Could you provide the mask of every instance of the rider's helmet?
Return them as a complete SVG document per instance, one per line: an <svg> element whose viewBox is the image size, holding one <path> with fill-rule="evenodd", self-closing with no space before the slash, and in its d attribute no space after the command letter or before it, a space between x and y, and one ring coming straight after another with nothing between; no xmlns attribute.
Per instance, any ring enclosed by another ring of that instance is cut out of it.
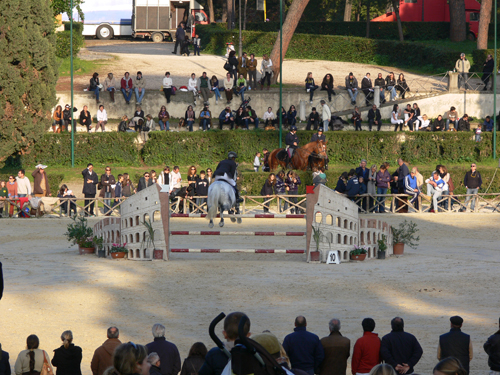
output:
<svg viewBox="0 0 500 375"><path fill-rule="evenodd" d="M318 132L323 132L324 131L323 127L319 127L318 130Z"/></svg>
<svg viewBox="0 0 500 375"><path fill-rule="evenodd" d="M237 158L237 156L236 152L230 151L228 154L228 159L233 159Z"/></svg>
<svg viewBox="0 0 500 375"><path fill-rule="evenodd" d="M297 131L297 127L293 125L293 126L290 127L290 131Z"/></svg>

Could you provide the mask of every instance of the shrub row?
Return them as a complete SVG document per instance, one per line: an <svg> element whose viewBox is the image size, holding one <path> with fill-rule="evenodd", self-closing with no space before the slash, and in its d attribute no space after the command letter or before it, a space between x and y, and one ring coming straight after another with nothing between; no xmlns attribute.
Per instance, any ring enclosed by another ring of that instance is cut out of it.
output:
<svg viewBox="0 0 500 375"><path fill-rule="evenodd" d="M365 63L380 63L411 68L429 66L436 70L446 71L453 67L456 61L456 52L414 42L399 42L387 40L378 40L347 36L341 36L302 34L294 33L285 57L300 59L313 59ZM197 28L205 51L214 54L224 54L226 42L234 42L237 51L238 47L238 34L236 30L230 31L224 30L216 26L206 26ZM255 53L256 55L269 54L277 37L277 32L260 32L246 31L241 35L245 51Z"/></svg>
<svg viewBox="0 0 500 375"><path fill-rule="evenodd" d="M61 32L56 33L56 56L60 58L66 58L70 57L70 52L71 34L70 29L69 22L64 22L65 30ZM84 44L84 38L82 34L83 28L83 23L78 23L74 22L73 25L73 56L76 57L78 53Z"/></svg>

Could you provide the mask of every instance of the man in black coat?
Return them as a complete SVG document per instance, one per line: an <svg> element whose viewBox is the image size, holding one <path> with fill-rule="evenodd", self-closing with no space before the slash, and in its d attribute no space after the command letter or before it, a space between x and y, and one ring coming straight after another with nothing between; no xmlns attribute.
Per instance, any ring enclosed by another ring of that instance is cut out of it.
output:
<svg viewBox="0 0 500 375"><path fill-rule="evenodd" d="M372 131L372 126L375 125L377 126L377 131L380 131L382 123L381 118L381 114L379 110L375 104L374 103L371 109L370 109L368 113L369 127L369 131Z"/></svg>
<svg viewBox="0 0 500 375"><path fill-rule="evenodd" d="M491 54L489 54L486 59L485 63L483 65L483 74L482 78L481 78L484 84L483 92L484 91L486 91L490 78L491 75L494 70L494 60Z"/></svg>
<svg viewBox="0 0 500 375"><path fill-rule="evenodd" d="M438 115L437 119L435 120L433 124L432 131L436 132L439 131L444 131L445 127L445 122L441 115Z"/></svg>
<svg viewBox="0 0 500 375"><path fill-rule="evenodd" d="M181 358L178 349L174 343L170 342L165 339L165 327L160 324L154 324L152 328L154 339L154 341L146 345L149 353L153 353L154 352L158 354L160 362L160 370L162 375L177 375L181 369Z"/></svg>
<svg viewBox="0 0 500 375"><path fill-rule="evenodd" d="M143 177L140 178L139 183L137 188L137 192L141 191L154 184L152 180L151 178L150 180L150 174L149 172L145 172L143 176Z"/></svg>
<svg viewBox="0 0 500 375"><path fill-rule="evenodd" d="M488 338L487 342L483 346L485 351L488 355L488 364L492 372L500 372L500 330ZM499 320L499 328L500 326L500 318Z"/></svg>
<svg viewBox="0 0 500 375"><path fill-rule="evenodd" d="M184 23L180 23L176 31L175 38L176 38L173 54L175 54L177 53L177 49L178 45L180 50L182 47L182 43L184 42L185 38L185 32L183 27L184 25Z"/></svg>
<svg viewBox="0 0 500 375"><path fill-rule="evenodd" d="M383 360L394 368L397 373L402 374L412 374L414 371L414 367L419 361L423 353L423 351L417 339L411 334L404 331L404 322L402 318L396 317L391 322L392 331L382 338L380 353Z"/></svg>
<svg viewBox="0 0 500 375"><path fill-rule="evenodd" d="M319 114L316 109L316 107L313 107L312 110L307 119L307 123L306 130L311 130L311 125L312 125L314 130L317 130L319 122Z"/></svg>
<svg viewBox="0 0 500 375"><path fill-rule="evenodd" d="M468 335L460 331L464 320L459 316L453 316L450 318L451 326L450 332L444 334L439 337L439 341L437 357L440 360L450 357L454 357L458 359L469 374L469 364L473 356L472 343L469 335Z"/></svg>
<svg viewBox="0 0 500 375"><path fill-rule="evenodd" d="M85 198L93 198L91 199L85 199L85 216L94 215L94 203L93 199L95 198L96 194L96 186L99 181L97 174L93 170L93 166L90 162L85 170L82 171L82 175L84 180L83 189L83 193Z"/></svg>
<svg viewBox="0 0 500 375"><path fill-rule="evenodd" d="M467 114L463 114L465 115L459 120L458 127L457 131L470 131L470 125Z"/></svg>

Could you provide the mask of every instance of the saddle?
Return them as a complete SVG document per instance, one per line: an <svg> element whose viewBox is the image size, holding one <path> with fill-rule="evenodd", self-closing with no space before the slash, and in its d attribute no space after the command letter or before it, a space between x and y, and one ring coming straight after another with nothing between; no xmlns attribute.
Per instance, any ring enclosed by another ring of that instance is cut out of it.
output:
<svg viewBox="0 0 500 375"><path fill-rule="evenodd" d="M288 154L286 150L284 149L280 151L276 154L276 157L279 161L286 162L288 158Z"/></svg>

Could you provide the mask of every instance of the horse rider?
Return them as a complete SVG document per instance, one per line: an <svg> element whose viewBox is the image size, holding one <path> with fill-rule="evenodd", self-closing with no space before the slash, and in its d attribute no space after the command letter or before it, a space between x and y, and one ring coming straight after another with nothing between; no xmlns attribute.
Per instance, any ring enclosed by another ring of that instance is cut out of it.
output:
<svg viewBox="0 0 500 375"><path fill-rule="evenodd" d="M287 166L291 163L293 155L295 151L299 146L298 147L299 141L297 134L296 136L297 129L294 125L290 127L290 131L286 136L285 141L288 159L287 162Z"/></svg>
<svg viewBox="0 0 500 375"><path fill-rule="evenodd" d="M310 142L323 141L325 144L326 142L326 137L323 132L323 127L319 127L317 133L314 133L311 137L311 138ZM326 157L325 162L325 170L329 169L328 168L328 161L329 161L328 157ZM310 165L312 165L312 156L309 156Z"/></svg>
<svg viewBox="0 0 500 375"><path fill-rule="evenodd" d="M224 181L231 185L235 192L236 203L242 203L244 198L241 198L236 184L237 174L237 163L234 161L237 157L237 153L232 151L228 153L228 158L220 162L217 167L214 173L214 181Z"/></svg>

